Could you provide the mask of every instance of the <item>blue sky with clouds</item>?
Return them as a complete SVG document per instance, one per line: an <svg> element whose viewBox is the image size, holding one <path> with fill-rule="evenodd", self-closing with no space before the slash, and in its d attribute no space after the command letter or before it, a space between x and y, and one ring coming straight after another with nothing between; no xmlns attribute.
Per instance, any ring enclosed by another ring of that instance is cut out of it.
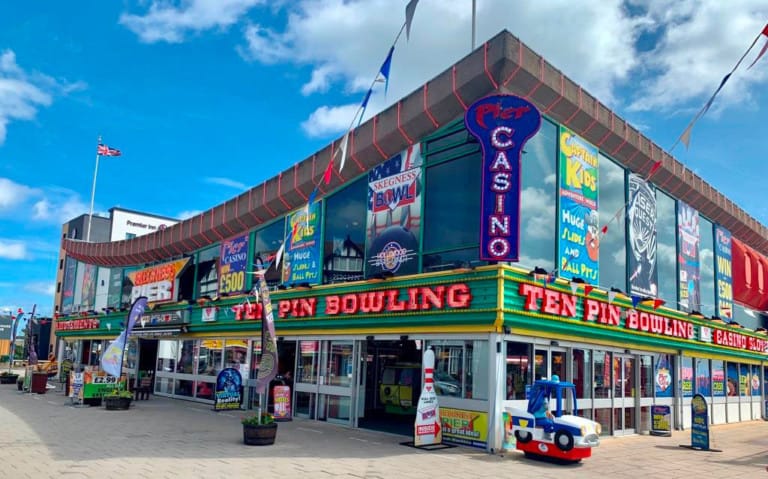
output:
<svg viewBox="0 0 768 479"><path fill-rule="evenodd" d="M88 210L97 136L124 152L121 158L102 158L96 195L96 212L116 206L180 218L221 203L301 160L343 133L403 21L406 0L146 0L114 2L78 1L0 2L0 309L33 306L51 314L61 223ZM536 1L478 0L478 44L506 28L667 149L768 21L768 6L764 0L630 0ZM677 147L674 155L766 225L764 140L766 133L768 58L749 71L742 67L725 87L709 113L695 127L689 152ZM372 98L368 114L377 112L470 52L471 0L420 0L409 42L400 41L395 52L387 100L379 93ZM752 60L764 37L747 60Z"/></svg>

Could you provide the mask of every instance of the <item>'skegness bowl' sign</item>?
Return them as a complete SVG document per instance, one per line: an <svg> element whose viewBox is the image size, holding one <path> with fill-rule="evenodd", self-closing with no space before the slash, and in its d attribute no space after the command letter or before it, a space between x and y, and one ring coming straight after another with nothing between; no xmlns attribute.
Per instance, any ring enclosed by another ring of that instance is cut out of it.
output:
<svg viewBox="0 0 768 479"><path fill-rule="evenodd" d="M541 122L541 115L534 105L526 100L513 95L492 95L479 100L469 107L465 116L465 124L470 133L477 138L482 147L483 161L483 171L482 182L480 259L491 261L519 261L520 158L523 146L539 129Z"/></svg>

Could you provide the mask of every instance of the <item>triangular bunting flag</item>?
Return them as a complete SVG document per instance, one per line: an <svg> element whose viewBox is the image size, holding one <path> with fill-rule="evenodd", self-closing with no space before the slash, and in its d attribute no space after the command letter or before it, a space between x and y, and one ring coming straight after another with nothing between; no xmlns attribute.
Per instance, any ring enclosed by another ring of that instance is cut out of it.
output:
<svg viewBox="0 0 768 479"><path fill-rule="evenodd" d="M412 20L419 0L410 0L406 7L405 13L406 19L405 18L406 35L406 39L409 40L411 26Z"/></svg>
<svg viewBox="0 0 768 479"><path fill-rule="evenodd" d="M640 296L635 295L631 295L631 299L633 307L635 309L642 299Z"/></svg>
<svg viewBox="0 0 768 479"><path fill-rule="evenodd" d="M692 121L685 130L680 137L680 141L683 143L687 150L689 147L691 135L693 125Z"/></svg>
<svg viewBox="0 0 768 479"><path fill-rule="evenodd" d="M392 56L394 51L394 44L390 49L388 54L379 71L379 75L384 78L385 86L385 99L387 94L388 88L388 84L390 72ZM380 81L381 79L377 77L377 81Z"/></svg>
<svg viewBox="0 0 768 479"><path fill-rule="evenodd" d="M608 225L604 225L601 230L603 235L607 234L608 230Z"/></svg>
<svg viewBox="0 0 768 479"><path fill-rule="evenodd" d="M654 310L661 306L661 305L665 304L665 301L661 299L657 298L653 300L653 308Z"/></svg>
<svg viewBox="0 0 768 479"><path fill-rule="evenodd" d="M333 158L331 158L331 160L326 168L326 169L323 176L323 180L326 185L330 184L331 179L333 163Z"/></svg>
<svg viewBox="0 0 768 479"><path fill-rule="evenodd" d="M594 288L590 285L585 285L584 288L584 293L585 295L589 295Z"/></svg>
<svg viewBox="0 0 768 479"><path fill-rule="evenodd" d="M340 173L343 170L346 158L347 152L348 140L350 132L351 131L347 131L344 136L340 147L341 155L339 170Z"/></svg>
<svg viewBox="0 0 768 479"><path fill-rule="evenodd" d="M310 194L308 198L308 205L310 205L311 206L315 201L316 196L317 192L317 187L315 187Z"/></svg>
<svg viewBox="0 0 768 479"><path fill-rule="evenodd" d="M360 108L360 116L358 120L357 126L359 127L362 121L367 105L372 93L372 88L367 91Z"/></svg>
<svg viewBox="0 0 768 479"><path fill-rule="evenodd" d="M662 161L660 160L655 162L650 171L648 174L647 178L649 178L655 174L662 165ZM636 190L639 191L639 190L640 189Z"/></svg>
<svg viewBox="0 0 768 479"><path fill-rule="evenodd" d="M275 269L278 270L284 251L285 246L285 242L283 242L277 252L274 265L275 265ZM295 225L294 228L295 230Z"/></svg>
<svg viewBox="0 0 768 479"><path fill-rule="evenodd" d="M573 294L575 295L577 293L579 286L577 283L571 283L570 286L572 293Z"/></svg>
<svg viewBox="0 0 768 479"><path fill-rule="evenodd" d="M550 284L555 282L556 276L554 271L547 276L547 283L549 283Z"/></svg>
<svg viewBox="0 0 768 479"><path fill-rule="evenodd" d="M731 73L727 73L722 79L720 84L715 92L705 105L699 117L703 116L707 112L711 106L715 98L727 82L731 76Z"/></svg>
<svg viewBox="0 0 768 479"><path fill-rule="evenodd" d="M609 291L608 294L608 300L609 304L612 304L615 299L617 293L613 291Z"/></svg>

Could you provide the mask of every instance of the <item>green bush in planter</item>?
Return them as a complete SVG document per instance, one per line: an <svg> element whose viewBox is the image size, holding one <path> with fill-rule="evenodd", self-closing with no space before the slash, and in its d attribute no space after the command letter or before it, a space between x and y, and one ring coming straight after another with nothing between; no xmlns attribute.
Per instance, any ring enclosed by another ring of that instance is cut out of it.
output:
<svg viewBox="0 0 768 479"><path fill-rule="evenodd" d="M261 422L259 422L259 415L255 414L248 416L242 417L241 423L245 426L251 426L266 425L274 423L274 416L268 413L263 412L261 415Z"/></svg>
<svg viewBox="0 0 768 479"><path fill-rule="evenodd" d="M120 389L114 389L106 393L102 396L106 399L110 398L114 398L133 399L133 393L129 391Z"/></svg>

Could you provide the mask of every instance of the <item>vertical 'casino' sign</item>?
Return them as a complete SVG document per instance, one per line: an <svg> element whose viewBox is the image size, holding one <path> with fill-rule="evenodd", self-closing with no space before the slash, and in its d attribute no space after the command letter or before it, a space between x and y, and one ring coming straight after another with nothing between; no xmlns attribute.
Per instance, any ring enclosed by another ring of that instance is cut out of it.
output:
<svg viewBox="0 0 768 479"><path fill-rule="evenodd" d="M490 261L517 261L519 256L520 186L520 159L523 146L539 129L541 122L541 115L533 104L519 97L512 95L492 95L479 100L470 106L465 115L465 124L469 132L477 138L482 147L483 163L481 217L480 259Z"/></svg>

